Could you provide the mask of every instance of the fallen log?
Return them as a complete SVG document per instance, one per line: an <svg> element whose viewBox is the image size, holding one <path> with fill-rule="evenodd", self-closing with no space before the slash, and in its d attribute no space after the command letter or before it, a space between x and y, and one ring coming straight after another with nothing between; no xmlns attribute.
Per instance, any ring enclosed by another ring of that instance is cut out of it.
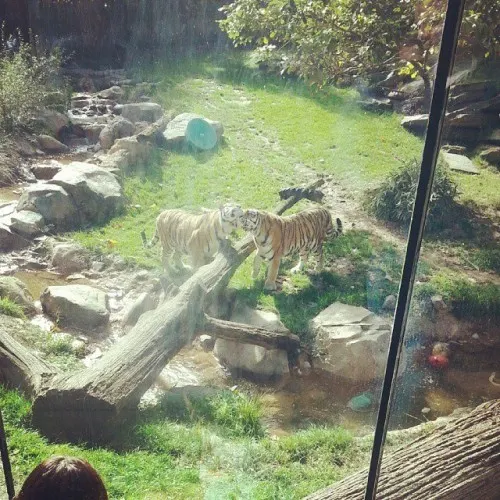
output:
<svg viewBox="0 0 500 500"><path fill-rule="evenodd" d="M298 336L293 334L286 329L282 331L273 331L259 327L255 327L245 324L221 320L205 315L205 320L203 330L215 337L245 343L256 345L269 349L282 349L291 353L296 353L300 348L300 340Z"/></svg>
<svg viewBox="0 0 500 500"><path fill-rule="evenodd" d="M417 439L384 458L382 463L376 498L387 500L426 500L430 499L449 500L498 500L500 490L500 400L494 400L482 404L469 413L452 421L442 428ZM350 476L328 488L308 496L306 500L363 500L368 471L364 470Z"/></svg>
<svg viewBox="0 0 500 500"><path fill-rule="evenodd" d="M236 244L234 248L224 245L211 263L202 267L180 287L177 294L154 310L142 315L136 325L96 363L91 367L71 374L57 375L40 389L35 396L32 409L34 425L47 437L58 440L70 441L107 442L127 417L130 411L134 411L142 395L152 384L169 360L185 345L193 339L197 328L204 324L204 308L223 291L236 270L255 248L252 237L248 236ZM276 213L281 214L300 200L292 196L277 208ZM324 182L320 179L308 187L313 189Z"/></svg>
<svg viewBox="0 0 500 500"><path fill-rule="evenodd" d="M18 389L30 396L35 395L46 381L51 379L58 373L57 369L34 354L31 350L20 343L8 334L6 330L8 323L17 321L10 317L0 315L0 383L6 387Z"/></svg>

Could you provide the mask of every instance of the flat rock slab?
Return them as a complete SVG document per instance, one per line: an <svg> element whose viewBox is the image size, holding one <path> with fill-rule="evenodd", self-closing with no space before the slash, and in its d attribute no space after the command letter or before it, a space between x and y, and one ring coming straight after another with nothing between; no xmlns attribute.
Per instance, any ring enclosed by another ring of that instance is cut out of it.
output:
<svg viewBox="0 0 500 500"><path fill-rule="evenodd" d="M448 166L451 170L467 173L474 174L479 174L480 170L475 167L471 160L465 156L457 154L445 152L442 154L445 161Z"/></svg>
<svg viewBox="0 0 500 500"><path fill-rule="evenodd" d="M401 124L404 128L413 133L419 134L423 134L426 129L428 121L428 114L420 114L422 115L407 116L402 119Z"/></svg>
<svg viewBox="0 0 500 500"><path fill-rule="evenodd" d="M163 116L163 108L158 104L150 102L142 102L140 103L131 103L119 105L114 108L116 112L120 113L122 117L131 122L134 123L143 121L144 122L152 123L158 120Z"/></svg>
<svg viewBox="0 0 500 500"><path fill-rule="evenodd" d="M86 331L91 331L95 328L104 326L108 323L110 314L109 301L107 294L95 288L85 285L68 285L66 286L51 286L45 289L40 298L44 312L45 312L60 325Z"/></svg>

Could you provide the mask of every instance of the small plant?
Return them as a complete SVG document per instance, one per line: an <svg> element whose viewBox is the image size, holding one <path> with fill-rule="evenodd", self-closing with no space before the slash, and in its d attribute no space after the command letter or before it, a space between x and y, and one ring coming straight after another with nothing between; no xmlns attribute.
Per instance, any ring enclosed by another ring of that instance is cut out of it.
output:
<svg viewBox="0 0 500 500"><path fill-rule="evenodd" d="M0 297L0 314L3 314L9 316L25 319L25 315L23 310L21 306L10 299L6 297Z"/></svg>
<svg viewBox="0 0 500 500"><path fill-rule="evenodd" d="M263 436L264 432L260 419L262 415L262 409L259 401L255 398L239 393L224 393L212 399L210 403L213 413L213 419L216 424L227 430L234 436L259 437Z"/></svg>
<svg viewBox="0 0 500 500"><path fill-rule="evenodd" d="M368 193L367 208L378 218L406 225L410 223L419 178L420 166L416 160L411 160L403 165L403 167L391 174L382 185ZM448 170L440 161L436 169L430 201L426 228L431 231L439 230L449 225L456 217L457 204L455 200L458 194L457 186L451 178Z"/></svg>
<svg viewBox="0 0 500 500"><path fill-rule="evenodd" d="M54 92L55 88L55 78L58 74L61 62L61 54L56 51L50 53L42 51L36 39L30 44L24 41L19 33L15 38L5 39L3 28L0 37L0 130L11 132L14 128L28 124L33 117L35 112L42 107Z"/></svg>

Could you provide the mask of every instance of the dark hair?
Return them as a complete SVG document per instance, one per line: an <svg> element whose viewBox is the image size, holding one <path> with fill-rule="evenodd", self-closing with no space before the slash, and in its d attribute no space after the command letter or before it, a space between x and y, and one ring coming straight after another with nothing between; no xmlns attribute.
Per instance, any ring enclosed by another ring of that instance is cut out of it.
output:
<svg viewBox="0 0 500 500"><path fill-rule="evenodd" d="M73 457L56 456L45 460L33 470L25 481L19 493L14 499L18 500L107 500L108 496L101 478L94 468L85 460Z"/></svg>

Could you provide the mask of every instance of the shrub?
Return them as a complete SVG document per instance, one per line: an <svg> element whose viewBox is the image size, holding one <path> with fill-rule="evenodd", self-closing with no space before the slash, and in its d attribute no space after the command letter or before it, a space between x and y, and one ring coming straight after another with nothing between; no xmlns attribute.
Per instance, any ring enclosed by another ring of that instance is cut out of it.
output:
<svg viewBox="0 0 500 500"><path fill-rule="evenodd" d="M56 51L50 53L42 51L36 41L32 45L18 38L17 47L12 47L12 38L6 41L2 35L0 41L0 129L7 133L17 127L25 125L30 121L36 111L42 107L53 94L55 87L55 80L61 64L61 54Z"/></svg>
<svg viewBox="0 0 500 500"><path fill-rule="evenodd" d="M5 315L24 319L25 315L21 306L6 297L0 297L0 313Z"/></svg>
<svg viewBox="0 0 500 500"><path fill-rule="evenodd" d="M420 166L416 160L412 160L393 173L376 189L368 192L367 207L377 218L402 224L407 226L411 219L418 182ZM457 203L455 199L458 194L457 186L451 178L449 171L440 161L436 169L430 200L426 229L430 231L442 229L448 225L456 216Z"/></svg>

